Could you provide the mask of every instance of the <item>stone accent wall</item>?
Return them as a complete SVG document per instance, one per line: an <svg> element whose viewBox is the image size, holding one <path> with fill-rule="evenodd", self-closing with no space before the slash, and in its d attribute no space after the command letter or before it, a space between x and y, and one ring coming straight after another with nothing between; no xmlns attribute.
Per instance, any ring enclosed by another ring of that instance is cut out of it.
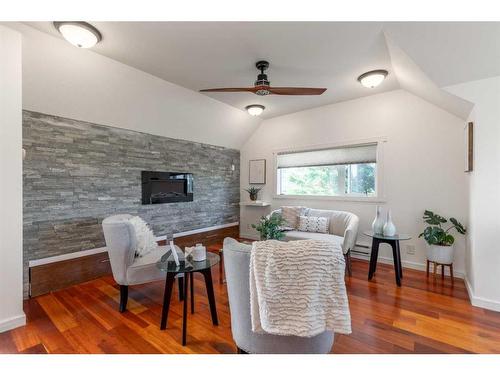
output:
<svg viewBox="0 0 500 375"><path fill-rule="evenodd" d="M239 221L240 173L240 154L238 150L168 138L27 111L23 111L23 144L27 154L24 161L23 180L25 293L28 289L27 266L29 260L37 259L105 246L101 225L102 220L109 215L124 213L139 215L151 225L156 235L162 235ZM188 202L148 205L141 205L141 170L185 172L193 173L194 183L194 202ZM230 170L233 163L236 170Z"/></svg>

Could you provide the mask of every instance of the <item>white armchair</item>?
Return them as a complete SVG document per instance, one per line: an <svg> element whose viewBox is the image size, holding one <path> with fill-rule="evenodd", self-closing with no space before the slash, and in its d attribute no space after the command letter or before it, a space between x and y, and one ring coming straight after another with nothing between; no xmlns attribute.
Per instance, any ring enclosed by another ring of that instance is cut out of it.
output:
<svg viewBox="0 0 500 375"><path fill-rule="evenodd" d="M157 268L156 264L160 259L168 250L167 246L159 246L156 250L151 252L140 258L135 258L136 239L134 227L129 221L132 215L124 214L122 215L114 215L103 220L102 225L114 279L120 287L120 304L119 311L122 312L126 310L128 295L128 286L146 283L165 279L165 274ZM182 279L179 277L179 296L182 300Z"/></svg>
<svg viewBox="0 0 500 375"><path fill-rule="evenodd" d="M290 354L294 353L303 354L325 354L331 351L334 340L334 332L327 331L312 337L284 336L263 333L256 333L252 331L251 316L249 278L251 245L240 243L231 238L225 238L223 246L226 278L230 310L232 335L237 347L238 353L267 354Z"/></svg>

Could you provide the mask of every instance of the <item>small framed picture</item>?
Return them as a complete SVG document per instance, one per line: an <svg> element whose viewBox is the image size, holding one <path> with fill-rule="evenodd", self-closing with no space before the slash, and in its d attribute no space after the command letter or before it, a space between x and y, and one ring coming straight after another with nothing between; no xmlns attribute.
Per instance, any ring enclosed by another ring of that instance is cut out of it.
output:
<svg viewBox="0 0 500 375"><path fill-rule="evenodd" d="M259 159L257 160L250 160L249 163L249 183L252 184L265 184L266 182L266 160L264 159Z"/></svg>
<svg viewBox="0 0 500 375"><path fill-rule="evenodd" d="M473 170L473 150L474 152L473 145L473 122L469 122L465 127L464 129L465 153L465 172L472 172Z"/></svg>

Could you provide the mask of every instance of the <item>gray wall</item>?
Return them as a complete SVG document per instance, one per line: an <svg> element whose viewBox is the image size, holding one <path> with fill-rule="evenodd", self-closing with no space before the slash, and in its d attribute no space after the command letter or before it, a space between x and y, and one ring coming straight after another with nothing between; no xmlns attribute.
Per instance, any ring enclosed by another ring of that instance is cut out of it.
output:
<svg viewBox="0 0 500 375"><path fill-rule="evenodd" d="M240 173L239 163L240 157L238 150L157 136L27 111L23 111L23 146L27 152L23 172L25 293L27 289L27 261L105 246L100 224L103 218L116 213L138 214L151 225L156 235L161 235L239 221ZM141 205L141 170L191 172L194 177L194 202L188 202L150 205ZM235 171L231 171L231 164L235 164Z"/></svg>

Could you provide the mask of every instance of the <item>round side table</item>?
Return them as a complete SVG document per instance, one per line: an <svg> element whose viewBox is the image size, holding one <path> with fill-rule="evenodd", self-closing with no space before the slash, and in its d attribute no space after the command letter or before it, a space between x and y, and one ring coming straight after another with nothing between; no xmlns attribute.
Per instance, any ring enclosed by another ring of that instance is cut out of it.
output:
<svg viewBox="0 0 500 375"><path fill-rule="evenodd" d="M401 280L403 277L403 273L402 268L399 241L412 239L407 235L401 234L397 234L393 236L385 236L381 234L376 234L372 231L367 231L362 233L368 237L372 237L372 248L371 253L368 280L371 280L376 270L379 248L380 243L387 243L392 247L394 263L395 275L397 285L401 287Z"/></svg>
<svg viewBox="0 0 500 375"><path fill-rule="evenodd" d="M166 272L166 278L163 305L160 328L162 330L166 329L170 302L175 276L180 273L184 273L184 281L183 286L184 290L183 295L184 299L183 312L182 345L186 346L187 320L188 288L189 281L193 282L192 273L199 272L204 276L213 325L218 325L218 320L211 271L211 267L219 263L220 259L219 255L207 251L207 256L205 260L201 261L181 261L178 267L174 261L169 261L166 253L157 264L157 267L164 272ZM191 294L193 294L193 285L191 285Z"/></svg>

